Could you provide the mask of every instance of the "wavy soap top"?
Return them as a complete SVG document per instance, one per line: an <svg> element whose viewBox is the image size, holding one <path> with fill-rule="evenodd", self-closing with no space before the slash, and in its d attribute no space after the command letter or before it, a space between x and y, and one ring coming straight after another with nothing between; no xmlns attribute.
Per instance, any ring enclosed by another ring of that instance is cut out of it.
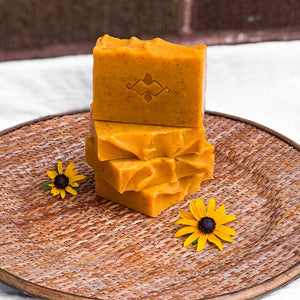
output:
<svg viewBox="0 0 300 300"><path fill-rule="evenodd" d="M94 51L109 51L113 50L120 51L146 52L152 53L154 55L162 55L176 57L189 57L191 58L197 56L204 57L206 54L206 45L190 46L186 46L174 44L166 41L160 38L156 38L151 40L141 40L135 37L131 37L130 39L120 39L112 37L106 34L98 39L95 46Z"/></svg>

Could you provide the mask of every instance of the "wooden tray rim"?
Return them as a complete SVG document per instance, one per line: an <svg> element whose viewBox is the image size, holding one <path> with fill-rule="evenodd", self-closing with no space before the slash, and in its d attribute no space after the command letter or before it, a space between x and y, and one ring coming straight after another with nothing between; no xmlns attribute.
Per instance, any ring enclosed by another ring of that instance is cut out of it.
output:
<svg viewBox="0 0 300 300"><path fill-rule="evenodd" d="M226 293L215 297L203 298L207 300L211 299L224 300L257 299L263 296L279 289L287 285L300 277L300 260L298 263L272 278L258 284L233 292ZM58 297L63 300L73 300L96 299L93 298L82 296L60 291L42 286L28 281L10 273L4 270L0 266L0 279L7 284L23 291L37 297L41 297L49 299L55 299ZM204 113L211 115L222 117L248 124L268 133L283 141L297 150L300 151L300 145L283 135L261 124L239 117L215 111L207 111ZM25 122L19 124L1 131L0 132L0 137L4 135L8 134L25 126L29 126L36 123L52 119L58 117L62 117L68 115L80 114L89 112L89 109L80 109L58 114L50 115Z"/></svg>

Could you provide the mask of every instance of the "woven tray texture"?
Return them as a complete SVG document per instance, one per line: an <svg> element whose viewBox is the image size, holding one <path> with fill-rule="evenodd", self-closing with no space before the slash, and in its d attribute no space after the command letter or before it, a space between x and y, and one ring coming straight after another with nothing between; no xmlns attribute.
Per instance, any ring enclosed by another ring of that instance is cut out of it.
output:
<svg viewBox="0 0 300 300"><path fill-rule="evenodd" d="M218 297L225 299L244 299L254 297L270 291L296 278L300 274L299 259L300 244L299 237L300 154L298 149L272 134L245 122L214 114L205 114L205 124L207 138L215 147L215 162L214 179L204 182L200 191L163 212L156 218L148 217L96 196L94 188L94 172L84 161L84 140L89 134L89 115L86 111L37 121L3 133L0 139L0 279L36 295L52 299L75 299L80 296L104 299L195 299ZM197 253L194 246L183 247L184 237L174 239L174 233L182 226L173 224L178 219L180 210L188 210L188 200L200 196L206 204L210 197L215 197L217 206L225 203L227 213L237 215L237 220L229 224L238 232L233 244L224 242L224 249L221 253L213 244L207 244L204 250ZM65 201L49 195L39 187L48 182L46 171L53 168L58 159L63 161L64 170L68 162L75 161L75 168L88 177L81 182L79 196L68 195Z"/></svg>

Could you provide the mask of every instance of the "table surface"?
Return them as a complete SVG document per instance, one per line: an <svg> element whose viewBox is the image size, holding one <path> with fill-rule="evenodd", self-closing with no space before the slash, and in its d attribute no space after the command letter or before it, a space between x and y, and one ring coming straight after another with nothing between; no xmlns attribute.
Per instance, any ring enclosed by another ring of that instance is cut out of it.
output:
<svg viewBox="0 0 300 300"><path fill-rule="evenodd" d="M207 109L237 116L256 122L272 129L300 144L300 41L292 41L288 42L273 42L227 46L208 46L208 54ZM53 114L88 108L92 100L92 68L93 60L91 55L79 55L55 58L5 62L0 63L0 130L34 119ZM266 299L277 300L285 298L293 300L299 299L300 291L300 278L284 287L261 298ZM0 300L27 299L31 297L0 281Z"/></svg>

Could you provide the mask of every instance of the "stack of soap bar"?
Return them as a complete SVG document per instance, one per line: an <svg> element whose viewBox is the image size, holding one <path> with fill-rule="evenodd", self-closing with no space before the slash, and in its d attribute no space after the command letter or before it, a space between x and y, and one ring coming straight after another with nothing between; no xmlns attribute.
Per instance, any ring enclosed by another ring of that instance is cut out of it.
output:
<svg viewBox="0 0 300 300"><path fill-rule="evenodd" d="M127 40L119 40L106 35L98 40L94 49L93 100L91 107L91 136L86 139L86 161L95 171L95 188L98 195L155 218L164 209L198 190L202 181L213 177L214 147L205 140L205 130L202 123L205 99L206 65L206 46L185 47L171 44L159 39L144 41L134 38Z"/></svg>

